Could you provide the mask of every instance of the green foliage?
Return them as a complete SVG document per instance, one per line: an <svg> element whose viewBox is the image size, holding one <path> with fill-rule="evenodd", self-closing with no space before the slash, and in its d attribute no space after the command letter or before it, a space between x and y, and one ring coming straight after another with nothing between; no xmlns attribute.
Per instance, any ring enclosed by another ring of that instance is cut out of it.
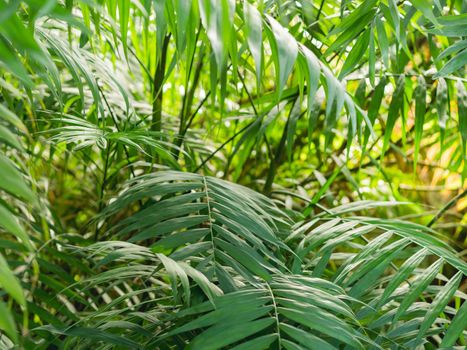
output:
<svg viewBox="0 0 467 350"><path fill-rule="evenodd" d="M467 184L466 2L461 0L414 1L376 0L338 1L157 0L41 1L0 0L0 346L6 349L110 349L405 349L466 347L465 247L467 216ZM431 196L422 191L440 188L455 194Z"/></svg>

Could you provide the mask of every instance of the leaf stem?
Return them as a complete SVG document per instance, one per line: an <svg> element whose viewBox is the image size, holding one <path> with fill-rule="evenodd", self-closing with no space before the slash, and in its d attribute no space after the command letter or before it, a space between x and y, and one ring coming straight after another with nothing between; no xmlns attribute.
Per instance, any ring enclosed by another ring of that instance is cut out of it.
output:
<svg viewBox="0 0 467 350"><path fill-rule="evenodd" d="M277 169L284 154L285 147L290 120L294 109L295 103L299 103L296 99L290 109L288 117L285 125L283 131L278 147L275 154L275 157L271 159L270 166L267 176L265 184L263 190L263 194L270 195Z"/></svg>
<svg viewBox="0 0 467 350"><path fill-rule="evenodd" d="M166 35L163 43L162 52L160 59L158 62L154 76L153 83L153 92L152 99L153 97L152 114L152 121L151 130L154 131L160 132L162 127L162 114L163 92L163 84L164 80L165 70L167 55L167 50L170 38L170 35Z"/></svg>
<svg viewBox="0 0 467 350"><path fill-rule="evenodd" d="M467 196L467 187L466 189L454 197L443 207L439 210L439 211L432 219L428 224L427 227L431 227L432 226L443 216L445 212L453 206L461 199L466 196Z"/></svg>
<svg viewBox="0 0 467 350"><path fill-rule="evenodd" d="M266 285L270 293L273 304L274 309L274 313L276 324L278 340L278 348L279 350L282 349L281 343L280 328L279 316L278 315L277 306L273 292L269 284L269 283L266 282Z"/></svg>
<svg viewBox="0 0 467 350"><path fill-rule="evenodd" d="M111 141L109 140L107 144L106 151L106 156L105 160L103 177L100 191L99 200L98 213L100 213L103 207L103 200L105 188L107 184L107 176L109 163L111 146ZM96 241L97 243L99 228L97 222L96 225L94 236L94 241Z"/></svg>

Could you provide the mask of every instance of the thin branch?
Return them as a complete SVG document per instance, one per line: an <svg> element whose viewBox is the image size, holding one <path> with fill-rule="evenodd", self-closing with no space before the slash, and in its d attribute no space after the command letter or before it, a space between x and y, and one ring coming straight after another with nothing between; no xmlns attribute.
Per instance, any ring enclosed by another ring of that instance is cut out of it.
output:
<svg viewBox="0 0 467 350"><path fill-rule="evenodd" d="M103 200L105 188L107 184L107 179L108 181L107 174L109 165L109 161L111 149L111 142L109 139L107 142L106 152L106 156L105 160L103 177L101 186L100 191L99 199L98 212L100 213L103 207ZM97 222L96 225L94 236L94 241L96 241L97 243L98 238L99 228Z"/></svg>
<svg viewBox="0 0 467 350"><path fill-rule="evenodd" d="M467 196L467 188L462 192L460 193L449 201L446 205L439 210L439 211L428 224L427 226L430 227L434 225L444 214L445 212L453 206L461 199L466 196Z"/></svg>
<svg viewBox="0 0 467 350"><path fill-rule="evenodd" d="M229 143L235 139L236 137L242 133L257 121L255 120L254 120L242 128L232 136L223 143L213 152L205 159L202 162L194 171L195 173L197 172L212 158Z"/></svg>

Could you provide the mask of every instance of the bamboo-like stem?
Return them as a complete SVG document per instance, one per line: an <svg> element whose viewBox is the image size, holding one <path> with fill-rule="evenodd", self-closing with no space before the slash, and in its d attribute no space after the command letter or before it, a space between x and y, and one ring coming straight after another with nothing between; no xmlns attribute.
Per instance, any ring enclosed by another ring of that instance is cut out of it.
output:
<svg viewBox="0 0 467 350"><path fill-rule="evenodd" d="M153 82L152 109L152 121L151 130L159 132L162 130L162 114L163 92L163 86L167 56L167 50L170 38L170 35L166 35L163 43L162 52L160 59L157 64L156 70L154 76Z"/></svg>
<svg viewBox="0 0 467 350"><path fill-rule="evenodd" d="M106 149L106 154L104 166L103 177L100 189L99 200L98 209L98 213L100 213L103 207L103 200L106 184L107 186L107 180L108 180L107 176L109 164L111 149L111 143L112 142L108 141ZM97 222L96 225L94 236L94 241L96 241L97 243L98 238L99 228Z"/></svg>

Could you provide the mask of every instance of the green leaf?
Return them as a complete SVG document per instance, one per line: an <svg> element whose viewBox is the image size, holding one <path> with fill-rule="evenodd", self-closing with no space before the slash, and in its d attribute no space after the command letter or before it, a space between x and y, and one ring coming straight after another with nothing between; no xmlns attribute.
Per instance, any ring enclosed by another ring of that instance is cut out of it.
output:
<svg viewBox="0 0 467 350"><path fill-rule="evenodd" d="M8 129L2 125L0 123L0 140L21 151L23 150L23 148L16 135L15 135Z"/></svg>
<svg viewBox="0 0 467 350"><path fill-rule="evenodd" d="M2 56L0 56L0 61L10 72L18 77L24 85L25 87L32 88L34 85L32 80L23 64L20 59L11 47L12 46L8 45L1 40L0 43L0 52L2 52Z"/></svg>
<svg viewBox="0 0 467 350"><path fill-rule="evenodd" d="M8 209L1 205L0 206L0 226L1 226L21 240L24 245L29 249L32 250L32 246L28 236L24 230L22 226L18 221L14 214L9 211Z"/></svg>
<svg viewBox="0 0 467 350"><path fill-rule="evenodd" d="M380 17L381 16L376 16L375 20L376 24L376 29L378 37L379 46L381 51L381 55L383 59L384 64L388 70L389 68L389 44L385 26Z"/></svg>
<svg viewBox="0 0 467 350"><path fill-rule="evenodd" d="M230 325L239 321L247 322L267 315L272 310L272 306L265 306L264 292L259 289L246 289L233 292L214 299L214 305L209 302L194 306L188 309L182 311L180 317L185 313L190 314L197 314L211 311L201 315L196 318L169 332L166 336L171 336L190 331L211 326L220 325ZM231 305L236 305L237 309L235 314L231 314Z"/></svg>
<svg viewBox="0 0 467 350"><path fill-rule="evenodd" d="M183 263L179 263L188 276L192 278L198 285L208 298L213 302L215 298L223 294L222 290L214 284L202 273L196 269L187 264Z"/></svg>
<svg viewBox="0 0 467 350"><path fill-rule="evenodd" d="M120 25L121 43L122 41L124 52L125 52L125 56L127 56L128 46L127 42L128 40L128 31L130 12L130 6L131 2L127 0L118 0L119 17Z"/></svg>
<svg viewBox="0 0 467 350"><path fill-rule="evenodd" d="M467 328L467 302L464 300L461 307L457 312L441 342L440 347L443 348L448 348L455 345L456 341L459 337Z"/></svg>
<svg viewBox="0 0 467 350"><path fill-rule="evenodd" d="M441 150L443 150L444 138L446 126L446 123L448 119L449 106L448 105L448 89L447 84L444 78L440 78L437 85L436 92L436 106L438 114L438 125L440 128L440 136Z"/></svg>
<svg viewBox="0 0 467 350"><path fill-rule="evenodd" d="M184 293L184 297L187 304L190 304L191 294L189 281L187 275L184 270L180 267L178 263L162 254L156 254L164 266L166 270L170 277L172 284L172 290L175 300L177 297L177 281L179 277L183 287Z"/></svg>
<svg viewBox="0 0 467 350"><path fill-rule="evenodd" d="M416 171L416 167L419 155L420 145L422 139L424 122L426 110L426 85L425 80L421 75L418 79L418 83L414 93L415 97L415 139L414 162L414 172Z"/></svg>
<svg viewBox="0 0 467 350"><path fill-rule="evenodd" d="M316 56L307 48L301 44L301 51L306 62L305 66L306 66L307 75L306 77L308 97L308 109L307 111L308 117L311 121L311 116L313 112L315 105L314 101L316 92L318 88L319 81L320 75L320 63Z"/></svg>
<svg viewBox="0 0 467 350"><path fill-rule="evenodd" d="M394 26L394 30L397 38L400 40L400 15L396 1L397 0L388 0L389 10L391 19Z"/></svg>
<svg viewBox="0 0 467 350"><path fill-rule="evenodd" d="M403 299L400 304L394 317L393 322L395 323L413 303L416 300L421 296L424 291L437 275L443 263L443 259L438 259L435 263L418 275L418 278L412 283L408 292Z"/></svg>
<svg viewBox="0 0 467 350"><path fill-rule="evenodd" d="M358 340L354 332L335 316L320 310L314 307L313 308L309 307L301 309L293 309L289 307L279 307L278 310L280 314L300 324L308 326L309 328L314 329L342 342L358 349L365 349Z"/></svg>
<svg viewBox="0 0 467 350"><path fill-rule="evenodd" d="M364 145L363 149L365 150L368 142L371 131L371 127L373 126L378 115L379 110L384 96L384 91L386 84L386 78L384 75L374 90L374 92L369 104L368 111L368 118L370 125L366 127L364 137Z"/></svg>
<svg viewBox="0 0 467 350"><path fill-rule="evenodd" d="M13 195L26 200L30 203L34 203L36 199L34 194L30 188L27 185L23 176L17 169L13 162L4 156L0 154L0 168L2 171L0 174L0 188L12 194Z"/></svg>
<svg viewBox="0 0 467 350"><path fill-rule="evenodd" d="M352 297L357 298L361 297L365 293L367 293L387 268L390 263L396 258L409 242L409 239L403 239L381 250L384 254L377 255L377 257L369 259L369 263L365 262L359 266L358 271L353 273L350 278L348 283L351 283L353 277L356 276L360 279L352 287L348 293Z"/></svg>
<svg viewBox="0 0 467 350"><path fill-rule="evenodd" d="M465 68L467 64L467 49L465 49L449 60L433 77L435 78L444 77L462 68L465 73Z"/></svg>
<svg viewBox="0 0 467 350"><path fill-rule="evenodd" d="M459 41L450 46L442 52L437 56L435 61L438 62L439 62L443 59L453 54L466 48L467 48L467 40L462 40L460 41Z"/></svg>
<svg viewBox="0 0 467 350"><path fill-rule="evenodd" d="M466 160L467 158L467 91L463 82L459 80L456 85L457 89L458 115L458 123L459 131L461 135L463 148L463 157L466 170L467 168Z"/></svg>
<svg viewBox="0 0 467 350"><path fill-rule="evenodd" d="M0 300L0 329L4 331L9 338L15 343L18 343L18 334L15 322L9 310L3 301Z"/></svg>
<svg viewBox="0 0 467 350"><path fill-rule="evenodd" d="M360 32L364 30L373 20L377 10L373 8L363 14L362 17L355 17L354 19L355 23L351 24L351 28L347 30L343 30L342 28L338 29L343 31L336 40L331 43L325 53L325 56L328 56L332 53L340 50L346 45L356 38ZM364 6L367 2L365 2L360 6ZM336 32L334 31L330 33L335 34ZM353 12L354 15L357 11ZM369 1L370 2L374 1Z"/></svg>
<svg viewBox="0 0 467 350"><path fill-rule="evenodd" d="M394 93L389 108L384 135L384 137L381 160L385 152L388 148L394 126L399 115L399 112L403 105L404 92L405 82L405 76L401 75L398 79Z"/></svg>
<svg viewBox="0 0 467 350"><path fill-rule="evenodd" d="M156 25L156 62L159 62L160 58L161 58L164 39L167 31L167 21L164 13L166 6L166 0L153 0L154 5L154 9L156 16L156 21L155 19Z"/></svg>
<svg viewBox="0 0 467 350"><path fill-rule="evenodd" d="M255 62L257 82L257 84L259 87L261 83L262 71L262 19L259 11L245 0L244 5L244 14L245 18L247 39L249 48Z"/></svg>
<svg viewBox="0 0 467 350"><path fill-rule="evenodd" d="M314 349L333 350L338 349L333 346L324 340L317 336L311 333L284 323L281 323L279 328L283 331L295 340L295 341L304 346L308 349Z"/></svg>
<svg viewBox="0 0 467 350"><path fill-rule="evenodd" d="M303 212L304 215L307 216L310 214L313 207L318 202L334 181L337 176L340 172L341 168L336 168L338 169L335 169L331 176L327 179L323 186L321 186L319 191L314 195L311 201L307 207Z"/></svg>
<svg viewBox="0 0 467 350"><path fill-rule="evenodd" d="M455 293L463 276L462 272L460 270L456 275L451 278L441 290L437 293L428 310L420 326L419 331L417 335L416 342L420 341L425 334L435 321L438 316L444 309L451 299Z"/></svg>
<svg viewBox="0 0 467 350"><path fill-rule="evenodd" d="M452 248L437 237L435 236L436 232L432 230L429 230L424 226L416 224L392 219L392 220L375 219L365 218L357 218L367 223L376 225L381 228L393 232L399 236L407 238L421 247L425 247L427 249L433 254L445 260L450 264L467 275L467 264L456 255Z"/></svg>
<svg viewBox="0 0 467 350"><path fill-rule="evenodd" d="M202 23L205 29L213 50L217 67L217 73L220 75L225 73L227 54L227 43L232 39L230 38L235 6L235 2L228 0L222 0L220 3L212 0L206 0L202 1L199 1L199 7Z"/></svg>
<svg viewBox="0 0 467 350"><path fill-rule="evenodd" d="M371 85L374 86L375 84L375 75L376 57L375 38L374 31L375 33L375 28L374 24L372 24L369 30L370 30L369 43L369 57L368 61L369 65L369 76Z"/></svg>
<svg viewBox="0 0 467 350"><path fill-rule="evenodd" d="M467 31L466 26L465 24L455 25L457 24L451 24L443 26L437 28L431 29L426 30L427 33L433 34L438 36L455 37L455 38L460 37L464 37L467 35Z"/></svg>
<svg viewBox="0 0 467 350"><path fill-rule="evenodd" d="M384 305L388 299L400 284L405 281L426 256L428 252L426 249L422 249L412 256L401 265L397 272L389 282L387 286L384 289L384 291L378 303L378 308Z"/></svg>
<svg viewBox="0 0 467 350"><path fill-rule="evenodd" d="M245 338L262 330L274 323L274 319L270 318L265 319L260 319L255 321L242 323L232 324L227 328L222 324L210 328L194 338L190 343L186 349L192 349L215 350L231 344Z"/></svg>
<svg viewBox="0 0 467 350"><path fill-rule="evenodd" d="M83 339L88 339L94 342L104 342L117 345L125 348L134 349L138 349L139 347L138 343L130 339L102 330L98 328L76 327L69 328L71 327L63 328L55 327L51 325L47 325L36 328L35 330L47 331L53 334L59 335L63 335L73 337L77 337Z"/></svg>
<svg viewBox="0 0 467 350"><path fill-rule="evenodd" d="M269 16L267 16L268 21L271 28L270 40L271 44L273 57L275 58L277 91L278 99L281 97L283 89L294 66L298 53L298 46L296 41L292 35L273 18Z"/></svg>
<svg viewBox="0 0 467 350"><path fill-rule="evenodd" d="M208 215L195 215L187 217L179 217L167 220L152 226L148 227L147 229L143 230L136 235L130 238L128 242L135 242L150 238L153 238L177 230L185 228L189 228L200 224L204 222L208 219Z"/></svg>
<svg viewBox="0 0 467 350"><path fill-rule="evenodd" d="M26 308L26 301L24 296L23 291L19 282L13 273L10 269L7 262L4 257L0 253L0 285L17 303Z"/></svg>
<svg viewBox="0 0 467 350"><path fill-rule="evenodd" d="M252 272L265 280L270 280L271 276L268 271L263 265L260 261L259 261L247 251L239 248L224 241L219 239L215 239L216 246L218 245L245 267Z"/></svg>
<svg viewBox="0 0 467 350"><path fill-rule="evenodd" d="M375 11L374 7L378 0L369 0L363 2L359 7L354 10L346 17L339 23L339 25L329 32L329 36L330 35L338 34L343 32L350 31L357 32L355 26L359 24L363 19L364 16L374 12Z"/></svg>
<svg viewBox="0 0 467 350"><path fill-rule="evenodd" d="M27 130L26 128L19 118L2 104L0 102L0 118L2 118L16 127L20 130L24 132L28 131Z"/></svg>
<svg viewBox="0 0 467 350"><path fill-rule="evenodd" d="M368 48L370 38L371 28L369 28L361 35L360 35L352 49L347 57L340 73L339 78L340 79L344 78L347 74L351 72L358 62L360 62Z"/></svg>
<svg viewBox="0 0 467 350"><path fill-rule="evenodd" d="M189 23L189 18L191 10L192 0L175 0L174 3L176 8L177 30L177 39L178 49L181 53L186 43L187 35L187 27Z"/></svg>
<svg viewBox="0 0 467 350"><path fill-rule="evenodd" d="M433 24L437 25L439 24L436 18L433 13L432 9L433 5L431 0L410 0L414 7L421 12L422 12L425 17L430 20Z"/></svg>
<svg viewBox="0 0 467 350"><path fill-rule="evenodd" d="M271 335L265 335L243 343L232 348L230 349L233 350L259 350L268 349L272 343L274 341L277 339L277 335L273 334L269 334Z"/></svg>
<svg viewBox="0 0 467 350"><path fill-rule="evenodd" d="M181 246L187 243L193 243L201 239L211 232L206 228L200 228L198 229L188 230L168 236L158 241L150 247L153 251L169 249L176 248Z"/></svg>

